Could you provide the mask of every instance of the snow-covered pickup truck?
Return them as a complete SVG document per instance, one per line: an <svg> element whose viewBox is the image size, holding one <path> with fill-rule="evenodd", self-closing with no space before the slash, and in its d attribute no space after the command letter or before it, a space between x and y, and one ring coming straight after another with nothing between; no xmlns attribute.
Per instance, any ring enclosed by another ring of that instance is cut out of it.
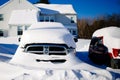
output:
<svg viewBox="0 0 120 80"><path fill-rule="evenodd" d="M76 44L75 44L73 36L70 33L61 23L52 22L39 22L31 25L27 31L25 31L21 37L20 45L19 46L15 54L10 62L10 63L22 65L27 66L36 67L49 68L55 66L53 67L58 67L63 68L72 66L78 63L80 61L75 57L76 49Z"/></svg>
<svg viewBox="0 0 120 80"><path fill-rule="evenodd" d="M92 61L98 64L103 64L103 63L107 64L107 65L112 67L113 68L120 68L120 28L112 26L111 27L103 28L98 30L93 33L93 39L92 37L89 49L89 56Z"/></svg>

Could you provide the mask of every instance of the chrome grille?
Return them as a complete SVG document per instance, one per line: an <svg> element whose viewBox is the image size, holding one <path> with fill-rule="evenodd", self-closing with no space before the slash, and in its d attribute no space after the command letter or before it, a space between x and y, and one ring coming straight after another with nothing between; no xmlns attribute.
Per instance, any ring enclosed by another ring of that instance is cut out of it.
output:
<svg viewBox="0 0 120 80"><path fill-rule="evenodd" d="M66 55L67 54L67 50L66 46L60 45L38 45L40 44L36 45L32 44L31 45L27 45L25 48L25 52L26 52L42 55L40 54L53 55Z"/></svg>

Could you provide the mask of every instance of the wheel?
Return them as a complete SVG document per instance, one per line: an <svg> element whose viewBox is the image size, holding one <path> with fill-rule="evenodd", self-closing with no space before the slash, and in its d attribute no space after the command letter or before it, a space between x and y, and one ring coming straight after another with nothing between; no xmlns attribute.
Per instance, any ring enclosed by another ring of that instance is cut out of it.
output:
<svg viewBox="0 0 120 80"><path fill-rule="evenodd" d="M111 59L109 55L109 54L104 55L106 56L105 59L105 64L107 67L111 67Z"/></svg>
<svg viewBox="0 0 120 80"><path fill-rule="evenodd" d="M117 60L111 59L111 67L114 69L118 69L119 67L116 61Z"/></svg>

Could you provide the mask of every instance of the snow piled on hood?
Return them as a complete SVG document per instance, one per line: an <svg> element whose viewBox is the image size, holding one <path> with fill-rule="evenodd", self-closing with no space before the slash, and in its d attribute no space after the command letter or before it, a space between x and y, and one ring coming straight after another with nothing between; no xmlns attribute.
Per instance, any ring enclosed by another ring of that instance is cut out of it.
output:
<svg viewBox="0 0 120 80"><path fill-rule="evenodd" d="M67 44L69 48L70 47L76 48L74 47L76 47L75 43L73 39L73 37L69 32L62 24L58 23L44 22L39 22L41 23L36 23L32 25L31 26L25 33L24 31L22 38L21 36L21 40L20 45L23 46L26 44L35 43L48 43L63 44Z"/></svg>
<svg viewBox="0 0 120 80"><path fill-rule="evenodd" d="M63 26L64 25L58 22L35 22L37 23L33 23L28 29L29 30L42 29L67 29Z"/></svg>

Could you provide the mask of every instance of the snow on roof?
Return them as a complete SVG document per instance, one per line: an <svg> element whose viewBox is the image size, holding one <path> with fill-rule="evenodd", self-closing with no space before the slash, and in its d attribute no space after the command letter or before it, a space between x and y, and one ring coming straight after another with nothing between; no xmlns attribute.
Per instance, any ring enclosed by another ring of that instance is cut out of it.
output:
<svg viewBox="0 0 120 80"><path fill-rule="evenodd" d="M25 24L29 25L33 23L39 21L37 19L38 11L36 10L16 10L12 11L12 12L9 22L10 25L27 25Z"/></svg>
<svg viewBox="0 0 120 80"><path fill-rule="evenodd" d="M56 14L60 13L65 14L76 14L75 10L73 9L72 5L68 4L69 5L63 4L35 4L35 7L36 5L39 9L40 7L41 13L46 14Z"/></svg>
<svg viewBox="0 0 120 80"><path fill-rule="evenodd" d="M93 36L103 36L104 41L103 41L105 45L110 47L113 48L120 48L120 28L113 26L109 27L108 27L100 29L94 32Z"/></svg>

